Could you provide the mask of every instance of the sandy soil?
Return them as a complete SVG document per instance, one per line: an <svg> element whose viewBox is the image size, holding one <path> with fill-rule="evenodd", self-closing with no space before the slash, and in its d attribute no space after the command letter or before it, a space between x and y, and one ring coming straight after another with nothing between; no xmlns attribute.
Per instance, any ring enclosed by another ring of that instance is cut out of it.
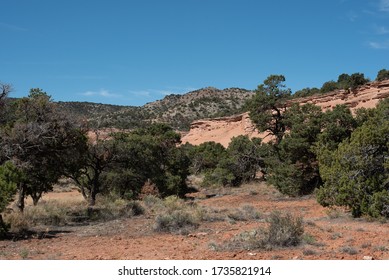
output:
<svg viewBox="0 0 389 280"><path fill-rule="evenodd" d="M262 183L246 185L242 188L224 191L224 195L195 201L200 205L217 209L235 209L245 205L252 205L264 218L275 210L290 213L303 217L305 230L303 243L296 247L281 248L270 250L224 250L218 251L213 249L213 244L222 244L230 240L236 235L244 231L267 226L265 219L246 221L236 221L226 220L211 222L203 222L198 229L187 235L181 235L153 232L154 215L148 214L126 219L115 220L103 223L57 227L49 227L39 234L33 235L21 240L10 240L0 241L0 259L132 259L149 260L182 259L186 260L195 259L362 259L367 256L377 259L389 259L389 224L376 221L369 221L365 218L353 219L346 211L339 209L329 211L318 204L312 196L300 198L290 198L282 195L272 188ZM44 199L51 199L80 200L79 195L75 192L47 194Z"/></svg>

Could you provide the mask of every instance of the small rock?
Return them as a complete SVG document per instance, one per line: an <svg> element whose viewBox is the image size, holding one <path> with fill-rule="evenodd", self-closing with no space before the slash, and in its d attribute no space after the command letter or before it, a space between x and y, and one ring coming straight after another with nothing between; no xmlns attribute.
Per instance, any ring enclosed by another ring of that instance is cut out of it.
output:
<svg viewBox="0 0 389 280"><path fill-rule="evenodd" d="M364 255L363 260L373 260L375 259L371 256L365 256Z"/></svg>
<svg viewBox="0 0 389 280"><path fill-rule="evenodd" d="M250 256L256 256L258 254L254 253L251 253L251 252L247 254Z"/></svg>

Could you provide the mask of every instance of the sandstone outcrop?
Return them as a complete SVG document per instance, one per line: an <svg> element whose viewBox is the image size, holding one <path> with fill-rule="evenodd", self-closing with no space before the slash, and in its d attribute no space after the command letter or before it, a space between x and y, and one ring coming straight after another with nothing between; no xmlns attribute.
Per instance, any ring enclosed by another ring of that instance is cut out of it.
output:
<svg viewBox="0 0 389 280"><path fill-rule="evenodd" d="M221 144L226 147L229 143L232 137L243 135L248 135L250 138L255 137L262 137L265 141L269 139L268 133L259 133L249 118L248 113L228 117L199 120L192 123L190 130L187 134L182 137L182 143L190 143L194 145L198 145L207 141L213 141ZM339 90L323 95L317 95L304 98L293 99L293 102L299 102L300 104L311 103L321 107L324 111L332 108L339 104L346 104L353 111L359 108L374 108L380 100L389 97L389 79L381 82L375 82L369 83L354 90Z"/></svg>

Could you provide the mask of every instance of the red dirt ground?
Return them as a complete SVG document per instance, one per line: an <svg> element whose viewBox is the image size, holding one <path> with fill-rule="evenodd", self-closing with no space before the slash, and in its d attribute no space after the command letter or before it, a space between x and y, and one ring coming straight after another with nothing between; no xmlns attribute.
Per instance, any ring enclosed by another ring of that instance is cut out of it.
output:
<svg viewBox="0 0 389 280"><path fill-rule="evenodd" d="M265 220L254 221L232 221L202 222L199 228L187 235L181 235L153 232L154 217L151 213L131 218L115 220L103 223L97 223L81 226L48 227L46 236L33 236L27 239L14 241L10 240L0 241L0 259L127 259L150 260L181 259L185 260L198 259L309 259L362 259L368 256L374 259L389 259L389 224L376 221L370 221L366 218L354 219L346 212L340 209L330 211L320 206L312 195L301 198L291 198L283 196L271 187L259 183L245 186L243 188L227 190L226 194L211 198L198 200L197 204L208 207L226 209L235 209L245 205L252 205L261 215L265 216L276 210L303 217L304 222L305 236L303 243L299 246L269 250L224 250L220 251L212 249L212 244L222 244L243 231L267 226ZM53 193L46 195L43 199L80 199L78 193L74 192L66 193Z"/></svg>

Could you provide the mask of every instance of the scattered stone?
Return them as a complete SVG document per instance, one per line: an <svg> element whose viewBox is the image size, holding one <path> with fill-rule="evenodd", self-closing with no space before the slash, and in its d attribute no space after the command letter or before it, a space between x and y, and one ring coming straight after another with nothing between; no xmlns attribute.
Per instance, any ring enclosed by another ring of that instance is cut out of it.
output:
<svg viewBox="0 0 389 280"><path fill-rule="evenodd" d="M197 233L192 233L187 236L189 237L199 237L208 235L208 233L204 232L201 232Z"/></svg>
<svg viewBox="0 0 389 280"><path fill-rule="evenodd" d="M375 259L371 256L365 256L364 255L363 260L373 260Z"/></svg>

